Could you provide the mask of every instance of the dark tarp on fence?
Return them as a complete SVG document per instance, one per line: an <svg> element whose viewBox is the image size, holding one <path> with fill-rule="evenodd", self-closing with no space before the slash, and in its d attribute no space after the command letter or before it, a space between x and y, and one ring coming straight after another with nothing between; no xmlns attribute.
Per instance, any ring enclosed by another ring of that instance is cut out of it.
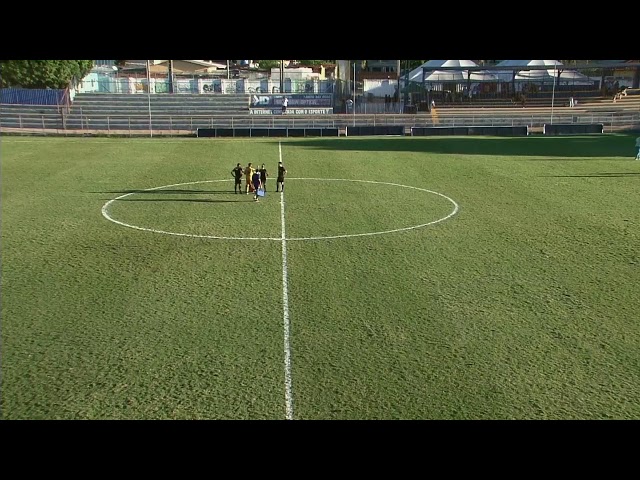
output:
<svg viewBox="0 0 640 480"><path fill-rule="evenodd" d="M2 88L0 91L0 104L7 104L30 105L59 105L63 100L65 93L65 89L34 89L12 88Z"/></svg>

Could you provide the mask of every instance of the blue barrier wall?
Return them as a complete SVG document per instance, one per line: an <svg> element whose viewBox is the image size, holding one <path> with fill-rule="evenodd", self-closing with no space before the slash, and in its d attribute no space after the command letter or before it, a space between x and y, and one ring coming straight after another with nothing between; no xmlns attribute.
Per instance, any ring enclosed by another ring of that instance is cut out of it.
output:
<svg viewBox="0 0 640 480"><path fill-rule="evenodd" d="M0 91L0 104L13 104L36 105L58 105L62 100L66 90L58 89L33 89L11 88L2 88Z"/></svg>

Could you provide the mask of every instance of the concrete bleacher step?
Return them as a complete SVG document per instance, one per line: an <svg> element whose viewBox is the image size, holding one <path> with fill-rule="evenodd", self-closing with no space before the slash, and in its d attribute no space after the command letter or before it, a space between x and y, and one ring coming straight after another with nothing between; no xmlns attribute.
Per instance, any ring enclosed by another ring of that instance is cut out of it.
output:
<svg viewBox="0 0 640 480"><path fill-rule="evenodd" d="M141 94L131 94L129 95L123 95L118 97L114 96L102 97L86 97L78 95L74 96L74 101L110 102L131 101L140 100L138 101L169 102L196 101L224 101L235 100L250 101L250 95L206 95L206 94L195 96L176 95L168 97L155 95L149 96Z"/></svg>
<svg viewBox="0 0 640 480"><path fill-rule="evenodd" d="M74 98L74 102L81 101L109 102L132 101L138 100L147 102L150 98L152 102L156 101L171 102L179 102L192 100L199 101L221 101L240 100L249 102L251 97L250 94L182 94L154 94L150 96L142 94L76 94Z"/></svg>
<svg viewBox="0 0 640 480"><path fill-rule="evenodd" d="M168 106L179 105L223 105L227 104L244 105L249 105L249 101L245 101L244 99L223 99L215 101L205 100L188 99L178 102L169 102L152 100L150 102L145 99L137 99L133 100L111 101L104 101L100 102L83 100L73 102L73 105L95 105L99 106L120 105L147 105L150 103L153 105L164 105Z"/></svg>
<svg viewBox="0 0 640 480"><path fill-rule="evenodd" d="M207 94L154 94L150 96L145 94L102 94L85 93L76 95L70 112L75 115L102 117L115 116L148 116L150 110L152 116L181 116L206 115L210 116L223 114L243 116L249 114L250 94L227 94L223 95Z"/></svg>
<svg viewBox="0 0 640 480"><path fill-rule="evenodd" d="M272 126L281 121L288 125L289 120L279 116L260 117L249 115L251 94L99 94L77 94L70 113L63 118L57 106L5 105L0 106L0 125L4 128L58 129L103 130L147 130L149 126L149 103L151 99L151 125L154 130L191 130L201 127L239 125L256 126L261 125ZM363 123L379 121L381 117L393 118L393 123L422 124L457 125L473 117L474 124L499 125L503 124L526 125L551 115L550 103L546 106L544 99L531 99L524 108L519 103L509 107L502 101L499 105L485 106L474 104L438 106L437 110L418 112L418 115L401 115L381 112L376 115L358 114L358 122ZM556 101L553 109L554 120L574 122L595 117L596 121L605 121L637 115L640 110L640 95L629 95L620 98L614 103L611 98L601 99L579 99L579 105L573 108ZM353 116L335 115L294 116L296 125L308 123L316 126L326 121L331 127L351 123Z"/></svg>
<svg viewBox="0 0 640 480"><path fill-rule="evenodd" d="M223 104L215 106L216 105L181 105L165 106L152 104L150 105L116 105L110 106L82 105L74 105L72 108L73 111L82 111L86 112L91 111L100 111L104 112L117 110L124 111L158 110L169 111L191 110L198 111L233 110L247 110L249 106L243 105Z"/></svg>
<svg viewBox="0 0 640 480"><path fill-rule="evenodd" d="M169 107L186 105L191 106L203 105L208 106L232 105L245 106L249 105L249 101L238 100L208 101L187 100L180 102L143 101L135 100L133 101L95 102L82 101L74 102L73 106L94 106L98 107L121 106L147 106L150 104L153 106L164 106Z"/></svg>
<svg viewBox="0 0 640 480"><path fill-rule="evenodd" d="M205 104L178 104L174 105L142 104L126 104L110 104L106 105L86 104L75 104L71 107L78 110L82 109L87 111L92 109L105 111L108 110L127 109L131 110L148 109L150 108L155 109L177 110L180 109L217 109L232 108L240 110L249 108L249 105L241 104L235 104L231 103L227 104L216 104L218 105L203 103Z"/></svg>
<svg viewBox="0 0 640 480"><path fill-rule="evenodd" d="M21 105L3 104L0 108L0 113L5 114L41 114L48 115L59 114L60 110L58 106L52 106L46 105L42 106L38 105Z"/></svg>

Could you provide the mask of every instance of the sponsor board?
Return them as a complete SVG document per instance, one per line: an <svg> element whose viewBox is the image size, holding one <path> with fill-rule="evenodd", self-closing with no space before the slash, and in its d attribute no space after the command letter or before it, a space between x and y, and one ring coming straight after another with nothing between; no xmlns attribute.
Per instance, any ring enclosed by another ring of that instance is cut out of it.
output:
<svg viewBox="0 0 640 480"><path fill-rule="evenodd" d="M300 115L326 115L333 114L333 108L294 108L288 107L286 113L283 113L281 108L277 109L263 108L250 108L250 114L253 115L293 115L291 114Z"/></svg>
<svg viewBox="0 0 640 480"><path fill-rule="evenodd" d="M286 96L288 99L288 107L332 107L332 94L291 94ZM253 94L251 97L251 106L261 108L276 107L281 106L285 95L279 94Z"/></svg>

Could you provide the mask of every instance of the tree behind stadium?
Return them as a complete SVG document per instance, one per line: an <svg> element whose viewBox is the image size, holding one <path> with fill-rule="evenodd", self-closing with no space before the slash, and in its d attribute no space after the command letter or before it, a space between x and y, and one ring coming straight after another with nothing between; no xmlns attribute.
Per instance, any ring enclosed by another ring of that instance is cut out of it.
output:
<svg viewBox="0 0 640 480"><path fill-rule="evenodd" d="M1 60L0 65L0 86L4 88L11 87L34 88L46 88L59 89L66 88L74 78L80 80L88 74L93 66L93 60Z"/></svg>

